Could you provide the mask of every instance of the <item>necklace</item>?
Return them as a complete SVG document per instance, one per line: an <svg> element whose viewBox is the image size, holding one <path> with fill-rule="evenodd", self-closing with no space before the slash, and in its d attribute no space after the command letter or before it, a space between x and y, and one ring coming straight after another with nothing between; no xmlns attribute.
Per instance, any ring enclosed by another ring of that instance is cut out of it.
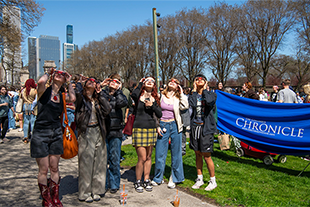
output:
<svg viewBox="0 0 310 207"><path fill-rule="evenodd" d="M58 100L58 94L54 93L54 91L52 91L53 96L53 100L56 101Z"/></svg>

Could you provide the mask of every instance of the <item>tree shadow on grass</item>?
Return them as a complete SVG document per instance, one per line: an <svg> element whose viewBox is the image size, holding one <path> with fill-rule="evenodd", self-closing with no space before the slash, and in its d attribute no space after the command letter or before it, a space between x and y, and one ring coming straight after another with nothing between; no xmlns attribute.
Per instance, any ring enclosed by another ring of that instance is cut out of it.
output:
<svg viewBox="0 0 310 207"><path fill-rule="evenodd" d="M212 154L212 156L216 157L225 161L232 161L247 164L258 167L258 168L262 168L274 171L282 172L291 175L296 176L302 171L298 170L295 170L277 166L273 165L268 166L263 163L260 159L252 160L250 160L232 156L229 155L224 152L220 151L214 151ZM310 172L304 172L300 175L303 177L310 177ZM308 163L305 163L305 168L307 164Z"/></svg>

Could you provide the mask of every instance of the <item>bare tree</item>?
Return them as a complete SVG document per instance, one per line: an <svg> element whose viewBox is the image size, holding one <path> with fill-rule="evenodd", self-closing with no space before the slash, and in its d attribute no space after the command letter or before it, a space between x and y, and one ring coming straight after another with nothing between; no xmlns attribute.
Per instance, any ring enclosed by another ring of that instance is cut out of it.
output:
<svg viewBox="0 0 310 207"><path fill-rule="evenodd" d="M298 25L297 23L297 30L299 43L305 51L306 50L309 54L310 52L310 2L307 0L295 0L294 3Z"/></svg>
<svg viewBox="0 0 310 207"><path fill-rule="evenodd" d="M184 9L176 13L177 23L177 32L180 38L180 43L178 43L183 45L178 54L179 63L177 64L181 72L185 78L189 81L191 86L195 75L199 73L203 73L206 65L208 56L207 55L208 52L205 46L205 42L207 37L206 23L204 10L200 8L191 10Z"/></svg>
<svg viewBox="0 0 310 207"><path fill-rule="evenodd" d="M207 17L206 21L209 22L207 36L205 43L209 51L209 59L208 64L211 68L213 74L217 80L221 82L225 85L228 77L231 74L232 68L236 63L237 56L236 53L237 38L239 27L238 21L236 21L237 17L238 10L237 6L232 6L225 3L220 3L212 7L210 7L206 15Z"/></svg>
<svg viewBox="0 0 310 207"><path fill-rule="evenodd" d="M280 46L286 33L291 29L294 24L294 14L292 6L289 2L282 0L274 0L254 1L248 0L243 6L243 15L240 19L243 30L247 37L247 39L252 46L255 53L259 59L260 67L261 71L258 75L262 78L263 84L264 88L266 84L266 78L269 72L271 58L273 57Z"/></svg>
<svg viewBox="0 0 310 207"><path fill-rule="evenodd" d="M38 4L34 1L30 0L0 0L0 58L2 62L2 66L5 71L10 71L12 83L14 83L13 77L17 69L21 69L22 65L21 58L21 44L24 39L39 23L45 9ZM7 78L4 79L7 81Z"/></svg>
<svg viewBox="0 0 310 207"><path fill-rule="evenodd" d="M159 30L158 42L159 52L159 65L161 77L163 83L166 83L169 78L175 77L179 75L180 71L178 65L177 65L179 61L177 53L178 54L182 46L182 44L180 44L180 40L178 35L177 32L177 21L175 17L173 16L168 16L164 18L161 18L159 22L161 26Z"/></svg>

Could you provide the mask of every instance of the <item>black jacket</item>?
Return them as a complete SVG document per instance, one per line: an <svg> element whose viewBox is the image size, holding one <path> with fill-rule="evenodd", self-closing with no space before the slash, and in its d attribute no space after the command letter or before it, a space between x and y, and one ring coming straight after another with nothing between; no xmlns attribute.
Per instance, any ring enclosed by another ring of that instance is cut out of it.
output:
<svg viewBox="0 0 310 207"><path fill-rule="evenodd" d="M205 90L203 90L202 95L202 97L205 102L205 107L204 111L205 115L204 116L203 131L203 135L211 134L215 133L217 129L216 122L214 115L216 109L216 105L215 105L217 97L216 93ZM193 121L195 117L197 112L196 107L197 109L197 92L193 92L193 94L189 95L189 104L192 109L191 120L191 126L193 126Z"/></svg>
<svg viewBox="0 0 310 207"><path fill-rule="evenodd" d="M109 88L105 88L107 89L102 90L102 93L106 99L109 103L111 108L111 111L106 120L106 125L110 136L113 137L122 137L122 133L123 125L122 126L123 118L122 107L123 107L127 106L128 102L126 97L123 93L122 90L117 90L113 95L109 95Z"/></svg>
<svg viewBox="0 0 310 207"><path fill-rule="evenodd" d="M87 128L92 111L92 106L91 102L85 100L85 99L81 92L76 94L76 123L77 129L79 134L84 133L85 133ZM99 125L103 139L107 138L106 137L107 131L105 123L105 120L111 110L110 104L109 103L105 98L102 91L101 91L98 98L98 101L95 102L95 105L96 113Z"/></svg>

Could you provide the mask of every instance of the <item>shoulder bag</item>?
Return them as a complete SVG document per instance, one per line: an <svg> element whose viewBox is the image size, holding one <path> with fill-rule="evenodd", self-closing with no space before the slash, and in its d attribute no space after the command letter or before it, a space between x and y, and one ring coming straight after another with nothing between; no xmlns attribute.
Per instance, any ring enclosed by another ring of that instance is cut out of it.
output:
<svg viewBox="0 0 310 207"><path fill-rule="evenodd" d="M74 132L68 124L68 119L67 114L65 97L65 93L62 93L63 101L63 115L65 116L65 120L64 121L65 127L63 133L63 154L60 156L65 159L70 159L74 157L78 154L78 143ZM61 121L63 120L62 118Z"/></svg>
<svg viewBox="0 0 310 207"><path fill-rule="evenodd" d="M130 136L132 135L133 126L135 118L136 110L137 112L138 103L135 104L137 105L135 105L133 113L128 116L127 121L124 128L122 132L127 135ZM140 99L139 97L138 101L139 103L139 99Z"/></svg>

